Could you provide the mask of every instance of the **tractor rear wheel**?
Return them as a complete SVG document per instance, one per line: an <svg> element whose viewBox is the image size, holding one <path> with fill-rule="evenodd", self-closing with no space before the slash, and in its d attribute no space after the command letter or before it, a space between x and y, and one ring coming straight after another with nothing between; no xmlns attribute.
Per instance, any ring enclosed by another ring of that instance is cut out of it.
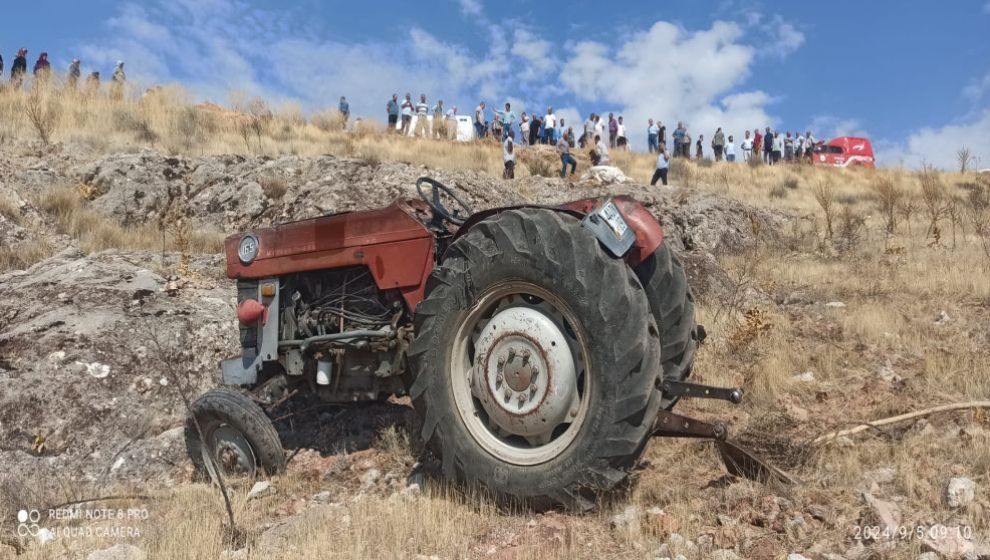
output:
<svg viewBox="0 0 990 560"><path fill-rule="evenodd" d="M666 242L663 242L653 254L634 269L645 290L652 314L660 330L663 376L664 380L683 381L690 376L696 348L704 336L704 329L695 323L694 297L687 280L683 267ZM676 403L676 398L664 398L661 405L665 409L671 409Z"/></svg>
<svg viewBox="0 0 990 560"><path fill-rule="evenodd" d="M562 505L579 510L591 510L602 496L620 487L645 449L660 403L659 335L640 281L624 262L606 255L594 235L572 216L544 209L508 210L478 223L452 245L427 284L427 295L415 311L416 337L410 348L411 397L422 423L420 436L442 460L444 477L459 483L487 487L499 497L520 500L538 508Z"/></svg>

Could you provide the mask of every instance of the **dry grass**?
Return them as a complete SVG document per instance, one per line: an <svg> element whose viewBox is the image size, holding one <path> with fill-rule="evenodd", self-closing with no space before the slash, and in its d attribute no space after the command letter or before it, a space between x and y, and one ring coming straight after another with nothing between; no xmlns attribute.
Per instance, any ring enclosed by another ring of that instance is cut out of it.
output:
<svg viewBox="0 0 990 560"><path fill-rule="evenodd" d="M218 253L222 247L223 235L218 233L191 232L183 247L178 247L175 239L169 239L158 227L149 224L134 226L123 226L88 208L83 203L84 199L76 188L64 187L48 191L37 200L38 207L52 218L59 232L69 235L78 241L80 248L86 252L96 252L109 249L152 250L164 250L168 251L185 249L192 253Z"/></svg>

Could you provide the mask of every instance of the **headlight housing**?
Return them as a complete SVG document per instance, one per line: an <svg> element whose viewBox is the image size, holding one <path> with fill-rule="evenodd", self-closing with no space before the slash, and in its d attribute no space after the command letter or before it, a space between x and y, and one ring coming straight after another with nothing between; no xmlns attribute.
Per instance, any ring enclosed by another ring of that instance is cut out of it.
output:
<svg viewBox="0 0 990 560"><path fill-rule="evenodd" d="M244 264L250 264L257 256L259 251L260 245L258 237L253 234L246 234L241 239L238 246L238 256L240 261Z"/></svg>

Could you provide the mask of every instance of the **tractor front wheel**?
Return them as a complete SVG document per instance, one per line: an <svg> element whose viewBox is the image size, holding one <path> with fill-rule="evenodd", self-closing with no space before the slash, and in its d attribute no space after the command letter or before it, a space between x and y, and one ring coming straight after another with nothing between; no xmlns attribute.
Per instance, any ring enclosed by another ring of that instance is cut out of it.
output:
<svg viewBox="0 0 990 560"><path fill-rule="evenodd" d="M233 389L224 387L207 391L191 404L192 413L187 419L185 426L185 440L188 453L195 467L215 481L217 477L216 466L225 477L247 476L252 478L260 474L274 474L284 470L286 463L279 436L272 423L261 407L244 394Z"/></svg>

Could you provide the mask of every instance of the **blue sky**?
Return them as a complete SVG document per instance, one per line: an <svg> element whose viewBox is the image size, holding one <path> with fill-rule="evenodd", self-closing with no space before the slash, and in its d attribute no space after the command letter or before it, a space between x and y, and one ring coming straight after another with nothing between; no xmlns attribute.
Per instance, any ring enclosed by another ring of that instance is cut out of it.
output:
<svg viewBox="0 0 990 560"><path fill-rule="evenodd" d="M273 105L296 101L308 112L334 105L341 94L350 98L353 113L382 120L385 101L391 93L426 93L431 103L438 97L468 114L481 98L490 106L511 100L518 110L542 111L551 103L575 125L591 111L625 114L635 148L645 146L645 120L652 116L672 125L680 120L708 138L718 125L733 134L768 125L784 130L813 130L818 137L854 133L870 135L883 163L917 165L923 161L951 168L957 148L969 145L981 159L981 168L990 165L990 0L963 0L936 4L918 1L759 2L755 0L618 2L505 0L497 3L473 0L346 2L251 0L147 0L140 2L34 0L5 7L0 23L0 49L8 69L17 47L28 47L30 63L45 49L60 70L74 57L82 58L84 69L110 72L116 59L126 60L130 80L144 84L181 81L197 98L229 103L233 92L266 97Z"/></svg>

